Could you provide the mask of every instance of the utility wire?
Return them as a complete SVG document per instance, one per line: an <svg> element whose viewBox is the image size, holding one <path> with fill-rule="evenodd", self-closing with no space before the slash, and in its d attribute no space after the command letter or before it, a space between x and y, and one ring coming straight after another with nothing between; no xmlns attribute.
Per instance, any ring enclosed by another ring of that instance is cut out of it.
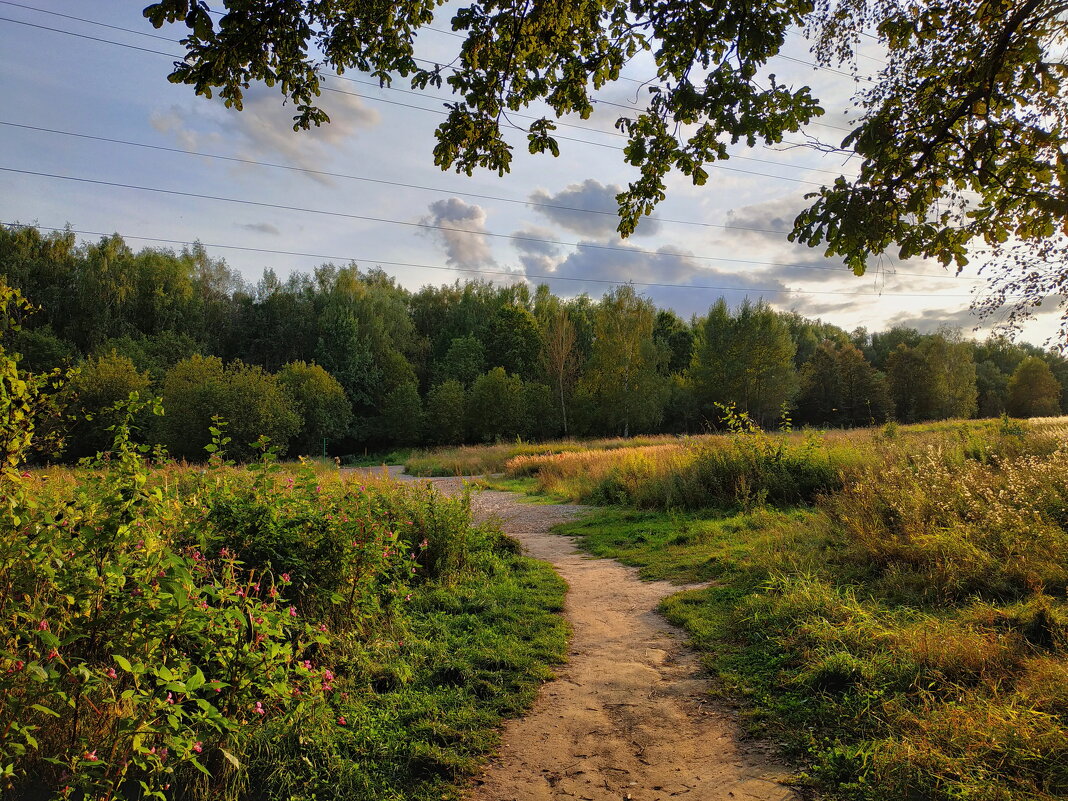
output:
<svg viewBox="0 0 1068 801"><path fill-rule="evenodd" d="M301 257L358 263L362 262L380 265L507 276L514 278L567 281L618 286L627 285L657 288L675 288L699 290L770 293L800 295L834 295L856 297L918 297L926 298L971 297L967 294L934 294L869 292L848 292L828 290L799 290L784 288L768 288L704 285L658 282L628 281L547 274L518 273L505 270L495 270L414 263L348 256L336 256L303 252L278 250L181 240L117 234L125 239L191 246L199 245L205 248L216 248L269 254ZM0 222L1 225L13 228L34 228L60 232L67 231L84 235L108 237L116 234L54 227L25 225L20 223Z"/></svg>
<svg viewBox="0 0 1068 801"><path fill-rule="evenodd" d="M4 17L0 17L0 21L5 21L97 42L165 56L178 61L180 57L166 52L144 48L115 41L22 21ZM359 94L324 86L323 90L403 107L443 115L448 113L438 109L428 109L423 107L406 104L365 94ZM781 180L815 186L824 186L818 182L775 175L728 166L718 163L709 164L710 168L753 175L759 177L776 178ZM820 168L810 168L802 165L784 164L780 162L739 155L735 155L731 158L762 163L784 168L831 174L836 176L841 175L850 176L839 171L833 171ZM428 97L425 93L388 86L384 86L370 82L334 75L336 76L322 76L327 78L331 77L386 90L400 92L417 96ZM623 148L605 143L556 134L555 138L561 141L566 141L591 145L622 151ZM606 132L586 126L579 126L563 122L557 124L613 135L625 136L616 132ZM530 115L514 114L512 116L524 117L531 119L539 119ZM630 108L621 104L609 103L594 100L609 105L617 105L623 108ZM448 99L438 97L443 101ZM0 0L1 4L7 0ZM138 32L130 30L133 34Z"/></svg>
<svg viewBox="0 0 1068 801"><path fill-rule="evenodd" d="M71 176L0 166L0 171L75 182L229 203L305 213L430 230L434 230L515 241L530 242L583 249L601 250L649 256L666 256L705 261L794 268L828 270L842 272L836 268L792 263L770 262L699 255L661 250L653 250L589 242L573 242L549 239L521 234L507 234L458 228L427 222L416 222L349 213L211 195ZM942 277L920 274L911 274L916 277L935 278Z"/></svg>
<svg viewBox="0 0 1068 801"><path fill-rule="evenodd" d="M441 188L308 168L152 144L30 125L0 120L0 125L27 130L159 151L292 171L319 176L344 179L431 192L443 195L454 195L579 213L618 217L618 211L592 209L486 194L452 190ZM735 226L697 221L655 217L649 219L656 222L712 228L717 228L782 235L781 230Z"/></svg>

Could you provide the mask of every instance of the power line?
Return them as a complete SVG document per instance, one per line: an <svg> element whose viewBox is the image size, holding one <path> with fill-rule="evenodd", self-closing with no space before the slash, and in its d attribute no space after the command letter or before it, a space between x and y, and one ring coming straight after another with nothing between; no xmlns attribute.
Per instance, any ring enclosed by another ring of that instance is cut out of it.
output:
<svg viewBox="0 0 1068 801"><path fill-rule="evenodd" d="M438 193L444 195L452 195L581 213L617 217L618 211L599 210L493 195L461 191L335 172L319 170L289 165L184 149L30 125L0 120L0 125L22 129L153 150L285 170L326 177L337 178ZM774 234L781 235L781 230L734 226L697 221L655 217L650 217L656 222Z"/></svg>
<svg viewBox="0 0 1068 801"><path fill-rule="evenodd" d="M855 297L909 297L926 298L971 297L971 295L938 293L932 294L872 292L850 292L827 290L798 290L783 288L769 288L702 285L660 282L627 281L546 274L517 273L505 270L495 270L402 262L347 256L338 256L201 242L119 234L124 239L188 246L197 244L206 248L216 248L278 255L293 256L358 263L362 262L380 265L507 276L514 278L567 281L618 286L628 285L658 288L675 288L699 290L787 294L796 295L833 295ZM86 235L108 237L115 234L42 226L31 226L18 223L0 222L4 226L15 228L36 228L53 231L66 231Z"/></svg>
<svg viewBox="0 0 1068 801"><path fill-rule="evenodd" d="M634 255L657 256L671 256L694 260L806 269L830 270L836 272L845 271L834 268L794 263L768 262L691 254L587 242L571 242L517 234L507 234L458 228L433 223L408 221L320 209L302 207L174 190L34 171L8 167L0 167L0 171L75 182L207 200L350 219L429 230L433 230L525 242L534 242L559 246L618 252ZM922 274L910 274L916 277L941 278Z"/></svg>
<svg viewBox="0 0 1068 801"><path fill-rule="evenodd" d="M11 22L39 29L67 35L92 41L165 56L179 62L181 57L168 53L64 30L8 18L0 16L0 21ZM823 187L823 183L747 170L740 168L727 166L717 162L709 165L709 169L717 169L815 186ZM370 100L438 114L447 114L443 111L405 104L364 94L351 93L339 89L323 86L324 90L358 97ZM841 172L765 160L735 154L736 159L764 163L780 167L826 173L834 175L846 175ZM360 81L342 76L321 76L338 78L356 83L362 83L382 89L406 93L426 97L424 93ZM560 135L554 137L559 140L580 143L623 151L621 147L599 142ZM593 100L595 102L627 108L629 107L605 101ZM582 126L569 125L593 131L598 130ZM519 113L514 116L527 116ZM444 101L448 98L436 98Z"/></svg>

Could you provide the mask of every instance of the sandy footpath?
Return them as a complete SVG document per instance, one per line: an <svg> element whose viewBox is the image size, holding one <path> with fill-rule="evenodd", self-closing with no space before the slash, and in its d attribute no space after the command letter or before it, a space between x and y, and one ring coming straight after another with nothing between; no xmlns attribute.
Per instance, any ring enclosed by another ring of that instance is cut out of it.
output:
<svg viewBox="0 0 1068 801"><path fill-rule="evenodd" d="M706 702L708 690L695 654L684 646L684 634L655 612L659 600L681 589L669 583L639 581L635 571L609 559L596 559L576 551L573 539L549 533L550 527L580 515L581 506L525 504L513 493L481 492L471 499L477 518L500 518L504 530L521 542L529 556L549 562L570 586L564 612L574 631L567 663L556 670L556 678L544 685L530 714L505 724L502 747L467 795L473 801L540 801L547 799L662 801L678 798L690 801L746 800L783 801L800 797L775 779L789 774L784 766L772 763L758 745L741 742L730 714ZM432 479L442 492L456 492L461 485L458 479Z"/></svg>

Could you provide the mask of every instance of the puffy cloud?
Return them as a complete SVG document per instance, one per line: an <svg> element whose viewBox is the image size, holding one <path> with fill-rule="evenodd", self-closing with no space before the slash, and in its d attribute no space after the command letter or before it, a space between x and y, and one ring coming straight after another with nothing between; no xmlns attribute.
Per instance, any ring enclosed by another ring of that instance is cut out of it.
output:
<svg viewBox="0 0 1068 801"><path fill-rule="evenodd" d="M245 91L242 112L197 104L187 108L176 106L151 114L150 123L159 131L173 136L183 149L196 150L226 142L236 142L237 156L253 160L277 159L306 170L322 169L331 154L361 131L378 123L380 116L353 93L332 93L320 99L332 121L306 131L293 131L293 109L285 107L278 93L258 83ZM331 183L328 176L303 173L307 177L325 185Z"/></svg>
<svg viewBox="0 0 1068 801"><path fill-rule="evenodd" d="M513 236L517 237L513 242L515 248L518 252L524 273L535 275L542 275L550 272L555 269L560 260L560 247L551 242L539 241L552 238L554 232L538 227L534 227L514 232Z"/></svg>
<svg viewBox="0 0 1068 801"><path fill-rule="evenodd" d="M551 221L570 231L586 236L599 237L610 237L615 233L618 223L618 205L615 199L616 195L623 191L623 187L613 184L605 185L594 179L588 179L580 183L570 185L554 195L539 187L528 197L532 203L543 204L535 207L538 212ZM659 223L653 218L643 218L634 235L651 235L659 232Z"/></svg>
<svg viewBox="0 0 1068 801"><path fill-rule="evenodd" d="M453 197L448 199L436 201L429 205L430 215L422 218L421 222L430 225L437 225L456 230L434 230L430 233L444 244L448 265L467 268L490 266L496 263L486 237L477 234L485 232L486 213L482 207L476 204L469 204L459 198Z"/></svg>
<svg viewBox="0 0 1068 801"><path fill-rule="evenodd" d="M793 227L793 221L806 206L806 201L802 196L791 193L771 200L734 209L729 211L726 225L731 232L738 231L737 235L758 237L762 241L774 238L768 234L776 235L783 240Z"/></svg>
<svg viewBox="0 0 1068 801"><path fill-rule="evenodd" d="M583 242L564 259L540 274L554 276L546 281L555 292L570 296L585 292L598 297L617 283L635 282L635 288L660 306L673 308L679 315L702 314L721 296L734 306L746 297L755 299L763 296L770 301L785 296L786 286L776 278L761 274L736 274L723 271L702 263L690 256L663 248L652 254L625 245L605 244L588 240ZM647 286L654 283L680 286Z"/></svg>

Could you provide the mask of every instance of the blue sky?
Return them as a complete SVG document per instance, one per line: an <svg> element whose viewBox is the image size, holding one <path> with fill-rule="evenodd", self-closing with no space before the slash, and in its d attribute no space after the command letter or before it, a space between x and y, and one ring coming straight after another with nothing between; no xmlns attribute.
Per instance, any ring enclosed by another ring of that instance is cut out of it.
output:
<svg viewBox="0 0 1068 801"><path fill-rule="evenodd" d="M129 0L82 1L0 2L0 123L0 167L262 203L237 203L6 172L1 173L0 220L123 234L133 246L159 244L133 237L202 242L253 281L268 267L281 276L331 260L383 268L410 289L472 277L540 283L543 275L556 293L599 295L615 281L633 281L640 292L685 316L702 312L722 294L733 304L747 295L843 326L879 329L901 322L930 330L946 323L969 334L978 321L968 310L979 261L958 278L932 263L877 258L869 275L858 279L817 251L789 244L784 236L806 193L855 166L807 148L743 149L699 189L682 176L669 178L668 198L629 240L619 240L612 216L547 209L547 205L612 211L614 193L632 177L611 126L624 109L601 105L591 120L569 119L560 134L585 141L561 141L561 157L529 156L518 132L512 171L503 177L484 172L468 178L433 167L433 132L447 97L441 90L417 95L377 88L356 72L327 82L322 101L333 122L316 131L295 133L277 90L253 86L240 113L165 80L172 58L134 48L179 53L178 45L152 37L180 38L180 28L153 29ZM804 39L792 33L783 57L771 64L779 81L811 87L828 112L808 133L837 143L855 84L848 75L812 68ZM642 101L637 82L652 75L651 60L638 58L626 70L627 79L596 94L601 100L628 106ZM448 62L461 40L435 29L420 36L421 56ZM171 148L166 152L16 127L10 123ZM1057 315L1047 313L1027 329L1025 338L1040 344L1056 330ZM878 51L872 49L856 62L861 74L879 69ZM314 254L310 257L241 251L221 245ZM69 15L139 32L128 32L70 19ZM433 27L448 31L448 6ZM493 234L485 236L420 226L439 226ZM67 35L43 28L63 30L108 42Z"/></svg>

